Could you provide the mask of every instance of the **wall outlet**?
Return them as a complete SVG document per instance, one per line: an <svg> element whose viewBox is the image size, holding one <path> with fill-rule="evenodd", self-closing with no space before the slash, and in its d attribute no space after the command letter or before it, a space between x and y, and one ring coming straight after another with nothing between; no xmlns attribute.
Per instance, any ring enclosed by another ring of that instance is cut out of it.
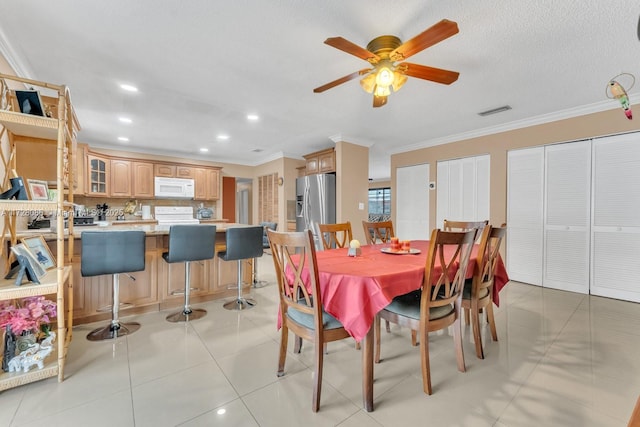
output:
<svg viewBox="0 0 640 427"><path fill-rule="evenodd" d="M358 204L358 209L360 210L364 210L364 203L360 202Z"/></svg>

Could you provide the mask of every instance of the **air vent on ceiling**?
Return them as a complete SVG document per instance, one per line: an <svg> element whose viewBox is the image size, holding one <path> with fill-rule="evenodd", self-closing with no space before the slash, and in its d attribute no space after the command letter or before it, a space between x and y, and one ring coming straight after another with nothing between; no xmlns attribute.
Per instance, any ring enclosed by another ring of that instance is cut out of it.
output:
<svg viewBox="0 0 640 427"><path fill-rule="evenodd" d="M478 115L482 116L486 116L499 113L513 109L509 105L505 105L500 107L478 113Z"/></svg>
<svg viewBox="0 0 640 427"><path fill-rule="evenodd" d="M252 152L259 153L265 150L261 149L253 149Z"/></svg>

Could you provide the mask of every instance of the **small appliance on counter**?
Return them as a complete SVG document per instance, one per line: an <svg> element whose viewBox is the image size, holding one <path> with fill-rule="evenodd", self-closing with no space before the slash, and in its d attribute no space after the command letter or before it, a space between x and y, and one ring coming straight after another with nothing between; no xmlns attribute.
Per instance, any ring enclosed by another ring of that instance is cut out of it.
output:
<svg viewBox="0 0 640 427"><path fill-rule="evenodd" d="M74 226L87 226L96 225L94 222L94 217L86 216L74 216L73 221Z"/></svg>
<svg viewBox="0 0 640 427"><path fill-rule="evenodd" d="M214 215L213 209L211 208L205 208L202 203L200 206L197 210L197 219L201 220L202 219L213 219Z"/></svg>

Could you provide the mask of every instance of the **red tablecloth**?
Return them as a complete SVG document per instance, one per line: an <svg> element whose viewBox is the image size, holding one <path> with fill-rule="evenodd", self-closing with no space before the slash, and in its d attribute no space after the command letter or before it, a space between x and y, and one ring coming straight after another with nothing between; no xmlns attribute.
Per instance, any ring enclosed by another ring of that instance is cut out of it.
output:
<svg viewBox="0 0 640 427"><path fill-rule="evenodd" d="M423 278L429 241L411 241L411 247L420 250L421 254L411 255L397 255L383 253L379 250L389 244L369 245L362 247L362 255L357 257L348 257L346 248L316 252L323 304L326 311L339 320L350 334L358 341L365 337L376 314L390 303L393 298L420 288ZM494 303L499 304L498 293L509 280L503 264L500 259L495 277L494 294ZM472 277L477 251L477 244L471 256L466 277ZM305 269L307 276L302 279L308 281L308 273Z"/></svg>

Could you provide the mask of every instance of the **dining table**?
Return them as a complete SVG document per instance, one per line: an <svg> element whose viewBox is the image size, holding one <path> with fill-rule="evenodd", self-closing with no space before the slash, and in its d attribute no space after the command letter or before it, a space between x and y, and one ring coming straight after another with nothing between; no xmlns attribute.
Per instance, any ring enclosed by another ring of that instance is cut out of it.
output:
<svg viewBox="0 0 640 427"><path fill-rule="evenodd" d="M418 289L422 286L429 243L425 240L410 241L411 253L391 252L388 243L362 246L358 256L348 256L348 248L333 249L316 252L320 289L324 310L341 322L344 327L355 340L361 342L362 358L362 371L363 407L368 412L373 411L373 325L376 314L384 308L396 297ZM493 291L494 303L499 305L499 291L510 281L501 257L496 268ZM466 273L467 279L473 276L479 246L474 244Z"/></svg>

